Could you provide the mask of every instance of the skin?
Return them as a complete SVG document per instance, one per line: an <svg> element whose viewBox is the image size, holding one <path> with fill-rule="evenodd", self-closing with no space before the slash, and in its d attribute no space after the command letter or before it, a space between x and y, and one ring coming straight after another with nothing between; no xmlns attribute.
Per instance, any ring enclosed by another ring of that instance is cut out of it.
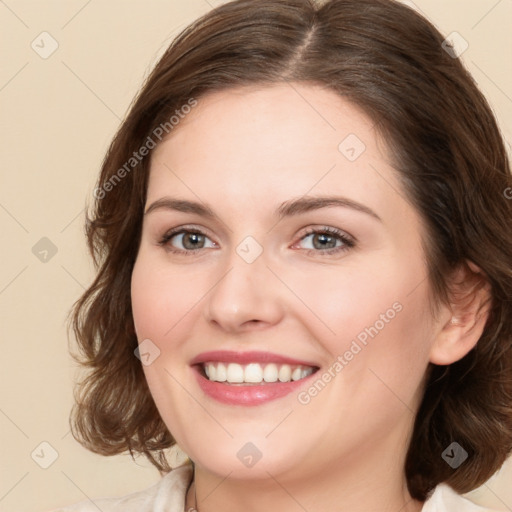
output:
<svg viewBox="0 0 512 512"><path fill-rule="evenodd" d="M429 361L446 365L464 356L476 344L484 319L476 323L473 312L465 312L463 323L450 323L454 312L444 305L434 320L428 306L430 293L421 241L425 231L418 213L407 200L384 144L373 128L373 123L357 108L333 92L316 85L282 84L217 92L199 99L196 107L152 153L146 208L166 195L207 204L218 217L214 219L158 207L144 216L141 244L132 277L133 312L138 340L150 339L160 350L160 356L144 369L151 393L167 427L196 465L195 482L188 495L190 507L196 491L199 511L351 511L420 511L423 504L410 498L403 473L404 460ZM321 374L349 349L353 340L397 303L403 307L308 404L299 403L297 393L254 407L226 405L211 399L201 391L189 363L198 354L207 350L266 351L316 363ZM280 219L274 212L281 203L305 196L339 195L368 207L381 219L348 207L327 207ZM304 232L310 228L336 227L356 240L355 246L334 254L322 254L318 240ZM179 234L164 246L158 243L169 229L182 226L198 228L207 235L200 249L186 249ZM355 134L367 147L355 161L349 161L337 146L350 134ZM262 254L249 264L237 254L236 247L250 235L264 248ZM245 467L236 454L247 442L253 443L263 455L253 467ZM172 253L170 248L188 250L189 254Z"/></svg>

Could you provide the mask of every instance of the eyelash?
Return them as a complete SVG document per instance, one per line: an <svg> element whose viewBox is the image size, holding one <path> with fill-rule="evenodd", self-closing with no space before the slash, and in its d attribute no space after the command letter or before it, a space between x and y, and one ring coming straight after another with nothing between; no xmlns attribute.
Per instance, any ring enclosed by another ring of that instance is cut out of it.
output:
<svg viewBox="0 0 512 512"><path fill-rule="evenodd" d="M333 236L342 242L342 246L326 249L305 249L306 254L325 255L332 255L348 251L356 245L354 239L343 232L335 228L325 226L321 228L309 228L301 237L299 242L311 235L318 234L325 234ZM180 234L188 234L193 233L208 237L204 232L196 228L189 228L181 227L172 229L164 234L158 243L161 246L171 253L180 254L188 256L196 255L202 249L185 250L177 249L169 244L173 237Z"/></svg>

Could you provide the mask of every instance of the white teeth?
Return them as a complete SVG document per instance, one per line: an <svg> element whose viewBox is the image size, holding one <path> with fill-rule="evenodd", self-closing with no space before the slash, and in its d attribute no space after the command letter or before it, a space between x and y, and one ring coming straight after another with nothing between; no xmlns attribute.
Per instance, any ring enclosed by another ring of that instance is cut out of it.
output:
<svg viewBox="0 0 512 512"><path fill-rule="evenodd" d="M218 363L217 365L216 374L216 379L214 380L221 382L225 382L227 379L227 370L226 366L222 363Z"/></svg>
<svg viewBox="0 0 512 512"><path fill-rule="evenodd" d="M276 382L278 379L278 369L276 364L271 363L266 365L264 370L263 373L263 378L265 382Z"/></svg>
<svg viewBox="0 0 512 512"><path fill-rule="evenodd" d="M314 368L304 366L283 364L269 363L262 365L258 363L250 363L244 366L237 363L209 362L203 365L204 371L206 376L210 381L225 382L236 384L244 383L259 384L263 382L267 383L296 381L304 378L310 375L314 372Z"/></svg>
<svg viewBox="0 0 512 512"><path fill-rule="evenodd" d="M291 367L288 365L282 365L280 369L279 368L279 373L278 377L281 382L287 382L291 380Z"/></svg>
<svg viewBox="0 0 512 512"><path fill-rule="evenodd" d="M231 383L239 383L244 382L244 370L242 366L236 363L229 363L227 369L227 381ZM210 380L216 380L215 378Z"/></svg>
<svg viewBox="0 0 512 512"><path fill-rule="evenodd" d="M291 375L291 379L294 381L296 381L300 379L301 377L301 373L302 373L300 368L296 368L292 371Z"/></svg>
<svg viewBox="0 0 512 512"><path fill-rule="evenodd" d="M215 379L216 381L216 365L215 365L211 363L205 366L208 370L208 372L207 374L209 379L214 381Z"/></svg>
<svg viewBox="0 0 512 512"><path fill-rule="evenodd" d="M301 374L301 378L304 378L312 374L313 372L313 368L303 368Z"/></svg>
<svg viewBox="0 0 512 512"><path fill-rule="evenodd" d="M250 364L245 367L244 374L244 382L257 383L261 382L264 374L260 365L258 364Z"/></svg>

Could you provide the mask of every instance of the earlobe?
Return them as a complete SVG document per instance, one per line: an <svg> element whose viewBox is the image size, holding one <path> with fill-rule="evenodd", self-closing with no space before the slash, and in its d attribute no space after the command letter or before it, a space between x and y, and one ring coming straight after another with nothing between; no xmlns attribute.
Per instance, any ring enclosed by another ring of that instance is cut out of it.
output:
<svg viewBox="0 0 512 512"><path fill-rule="evenodd" d="M438 331L431 348L430 357L430 362L439 365L448 365L461 359L475 347L483 332L488 318L491 299L490 286L481 269L472 262L466 262L467 264L459 267L452 277L450 291L450 306L443 306L444 313L438 325Z"/></svg>

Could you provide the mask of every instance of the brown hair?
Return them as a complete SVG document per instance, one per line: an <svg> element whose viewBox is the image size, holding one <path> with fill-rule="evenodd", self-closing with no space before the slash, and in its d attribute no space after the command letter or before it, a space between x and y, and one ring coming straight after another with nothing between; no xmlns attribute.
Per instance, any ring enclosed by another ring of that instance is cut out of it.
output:
<svg viewBox="0 0 512 512"><path fill-rule="evenodd" d="M512 183L505 147L489 105L462 64L442 47L443 37L428 21L406 6L390 0L332 0L318 5L312 0L237 0L218 7L190 25L175 39L147 79L110 146L103 164L95 201L86 223L88 242L98 272L95 281L74 306L73 326L80 350L79 360L90 371L78 387L72 419L72 434L88 449L110 456L124 451L143 453L162 471L170 470L163 451L174 443L153 402L139 361L133 354L137 345L130 300L130 279L140 240L150 159L128 160L155 136L155 127L168 126L169 117L193 98L234 87L271 84L287 81L316 83L326 86L360 107L371 117L388 144L408 198L423 218L428 232L424 244L431 287L437 303L449 301L448 275L460 264L470 260L482 269L491 291L490 314L478 345L459 361L448 366L430 365L424 396L417 415L404 468L411 496L423 501L439 482L447 483L460 493L470 491L488 479L502 464L512 449L512 240L512 201L506 199ZM469 458L454 471L441 457L442 451L455 440L468 452Z"/></svg>

